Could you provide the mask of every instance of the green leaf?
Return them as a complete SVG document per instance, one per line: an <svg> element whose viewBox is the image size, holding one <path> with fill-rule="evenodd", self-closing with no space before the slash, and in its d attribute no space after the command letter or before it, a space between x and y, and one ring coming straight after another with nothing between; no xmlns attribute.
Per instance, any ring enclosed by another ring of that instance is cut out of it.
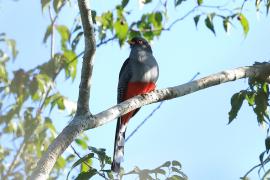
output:
<svg viewBox="0 0 270 180"><path fill-rule="evenodd" d="M266 7L266 12L268 16L270 5L270 0L267 0Z"/></svg>
<svg viewBox="0 0 270 180"><path fill-rule="evenodd" d="M69 50L65 50L64 53L65 60L65 64L64 66L66 78L67 78L71 77L73 81L75 79L77 72L77 56L74 52Z"/></svg>
<svg viewBox="0 0 270 180"><path fill-rule="evenodd" d="M49 36L51 35L52 31L52 25L49 25L46 30L45 35L44 33L43 43L46 43Z"/></svg>
<svg viewBox="0 0 270 180"><path fill-rule="evenodd" d="M55 106L56 104L58 108L58 109L63 110L65 109L64 98L60 93L57 93L53 95L49 97L48 96L48 101L51 101L51 104L50 113L52 110Z"/></svg>
<svg viewBox="0 0 270 180"><path fill-rule="evenodd" d="M196 15L194 18L194 20L196 28L197 28L198 23L200 18L200 15Z"/></svg>
<svg viewBox="0 0 270 180"><path fill-rule="evenodd" d="M83 34L82 30L81 32L79 32L73 40L71 44L72 50L73 51L75 51L78 44Z"/></svg>
<svg viewBox="0 0 270 180"><path fill-rule="evenodd" d="M264 156L266 152L265 150L264 152L262 152L259 156L259 158L261 165L264 165L263 160L264 162Z"/></svg>
<svg viewBox="0 0 270 180"><path fill-rule="evenodd" d="M186 178L184 178L178 175L174 175L169 178L167 179L170 180L186 180Z"/></svg>
<svg viewBox="0 0 270 180"><path fill-rule="evenodd" d="M12 39L6 39L6 44L7 42L8 47L11 51L13 60L16 59L18 52L16 46L16 41Z"/></svg>
<svg viewBox="0 0 270 180"><path fill-rule="evenodd" d="M40 99L41 97L41 91L39 91L39 87L38 82L35 76L31 82L30 81L29 90L30 94L33 101L36 101Z"/></svg>
<svg viewBox="0 0 270 180"><path fill-rule="evenodd" d="M175 160L173 160L172 163L173 166L179 166L177 167L182 168L182 166L180 162Z"/></svg>
<svg viewBox="0 0 270 180"><path fill-rule="evenodd" d="M91 10L91 14L93 23L96 24L96 18L97 12L95 10Z"/></svg>
<svg viewBox="0 0 270 180"><path fill-rule="evenodd" d="M116 36L118 37L120 45L121 46L123 45L127 37L128 33L128 24L124 21L119 20L114 23L114 28L116 32Z"/></svg>
<svg viewBox="0 0 270 180"><path fill-rule="evenodd" d="M143 4L147 4L153 1L151 0L146 0L142 1Z"/></svg>
<svg viewBox="0 0 270 180"><path fill-rule="evenodd" d="M77 180L88 180L92 177L97 174L97 170L95 169L91 169L90 171L86 172L82 172L74 179Z"/></svg>
<svg viewBox="0 0 270 180"><path fill-rule="evenodd" d="M81 163L81 172L86 172L90 170L91 168L92 163L92 159L87 159L89 160L84 161L84 163Z"/></svg>
<svg viewBox="0 0 270 180"><path fill-rule="evenodd" d="M241 12L238 16L238 20L239 20L242 26L244 33L245 37L246 37L249 31L249 24L247 19Z"/></svg>
<svg viewBox="0 0 270 180"><path fill-rule="evenodd" d="M203 3L203 0L197 0L197 4L200 5Z"/></svg>
<svg viewBox="0 0 270 180"><path fill-rule="evenodd" d="M50 81L50 79L47 75L43 74L37 74L39 75L35 76L35 80L37 81L38 88L37 90L41 91L43 93L45 92L46 88Z"/></svg>
<svg viewBox="0 0 270 180"><path fill-rule="evenodd" d="M61 156L57 159L56 165L60 168L64 168L66 164L66 160Z"/></svg>
<svg viewBox="0 0 270 180"><path fill-rule="evenodd" d="M63 110L65 109L64 100L64 99L65 98L62 97L58 98L56 102L58 107L58 109Z"/></svg>
<svg viewBox="0 0 270 180"><path fill-rule="evenodd" d="M130 31L129 34L129 38L128 39L130 40L135 37L140 37L143 35L138 31Z"/></svg>
<svg viewBox="0 0 270 180"><path fill-rule="evenodd" d="M66 42L68 42L70 38L70 32L68 28L66 27L68 26L62 25L58 25L56 28L61 37L62 50L66 50Z"/></svg>
<svg viewBox="0 0 270 180"><path fill-rule="evenodd" d="M223 25L225 32L227 32L228 34L230 27L230 23L229 18L225 18L223 21Z"/></svg>
<svg viewBox="0 0 270 180"><path fill-rule="evenodd" d="M265 93L264 93L262 89L259 89L256 96L255 97L255 103L256 107L253 109L257 116L257 119L259 124L263 124L266 120L265 119L266 117L269 121L269 116L267 111L268 105L268 98L269 98L267 94Z"/></svg>
<svg viewBox="0 0 270 180"><path fill-rule="evenodd" d="M51 133L54 138L57 136L56 129L52 122L52 121L49 117L45 117L45 125L47 129L49 129Z"/></svg>
<svg viewBox="0 0 270 180"><path fill-rule="evenodd" d="M267 152L270 150L270 137L268 136L265 140L265 145Z"/></svg>
<svg viewBox="0 0 270 180"><path fill-rule="evenodd" d="M107 156L105 152L106 150L102 148L98 148L98 149L94 147L89 146L88 149L94 153L97 154L98 158L98 159L100 162L101 169L103 169L106 163L107 164L111 164L111 158L108 156Z"/></svg>
<svg viewBox="0 0 270 180"><path fill-rule="evenodd" d="M48 6L51 0L41 0L42 10L43 13Z"/></svg>
<svg viewBox="0 0 270 180"><path fill-rule="evenodd" d="M64 4L65 0L54 0L53 3L53 7L55 12L58 13L59 13L59 12L61 8Z"/></svg>
<svg viewBox="0 0 270 180"><path fill-rule="evenodd" d="M75 139L75 142L80 146L82 146L80 147L85 150L89 147L88 146L85 140L79 139Z"/></svg>
<svg viewBox="0 0 270 180"><path fill-rule="evenodd" d="M162 26L162 18L163 20L162 12L155 12L154 15L155 18L154 27L156 23L156 27L158 27Z"/></svg>
<svg viewBox="0 0 270 180"><path fill-rule="evenodd" d="M232 96L231 101L231 109L229 113L229 124L236 118L239 111L242 105L245 98L245 91L241 91L238 93L236 93Z"/></svg>
<svg viewBox="0 0 270 180"><path fill-rule="evenodd" d="M248 92L248 94L247 92L245 98L250 106L253 106L255 103L255 99L256 93L252 92Z"/></svg>
<svg viewBox="0 0 270 180"><path fill-rule="evenodd" d="M172 164L171 163L170 161L166 161L163 165L160 166L163 167L168 167Z"/></svg>
<svg viewBox="0 0 270 180"><path fill-rule="evenodd" d="M205 24L209 30L210 29L214 34L215 35L216 35L213 23L213 19L215 15L216 14L211 13L213 14L210 14L206 17L205 22Z"/></svg>
<svg viewBox="0 0 270 180"><path fill-rule="evenodd" d="M7 74L8 75L5 67L4 64L0 63L0 81L4 80L2 81L7 82L8 80Z"/></svg>
<svg viewBox="0 0 270 180"><path fill-rule="evenodd" d="M109 29L113 29L113 15L111 11L108 11L104 13L99 17L97 17L97 20L101 23L102 27L102 30Z"/></svg>
<svg viewBox="0 0 270 180"><path fill-rule="evenodd" d="M265 94L269 95L269 87L268 83L264 82L262 85L262 89Z"/></svg>
<svg viewBox="0 0 270 180"><path fill-rule="evenodd" d="M121 4L122 8L125 8L126 6L129 2L129 0L122 0Z"/></svg>
<svg viewBox="0 0 270 180"><path fill-rule="evenodd" d="M72 154L70 154L66 159L67 162L70 162L74 160L76 156Z"/></svg>
<svg viewBox="0 0 270 180"><path fill-rule="evenodd" d="M175 0L174 3L175 7L179 6L182 2L187 1L185 0Z"/></svg>
<svg viewBox="0 0 270 180"><path fill-rule="evenodd" d="M70 169L67 175L67 178L65 179L68 179L70 172L71 174L72 169L73 169L77 166L90 159L94 157L94 153L90 153L86 155L81 158L74 163Z"/></svg>
<svg viewBox="0 0 270 180"><path fill-rule="evenodd" d="M108 171L107 174L109 178L110 179L114 179L112 171Z"/></svg>
<svg viewBox="0 0 270 180"><path fill-rule="evenodd" d="M166 173L166 171L160 168L156 169L153 171L156 173L165 175Z"/></svg>
<svg viewBox="0 0 270 180"><path fill-rule="evenodd" d="M172 169L172 171L177 173L180 174L182 173L180 170L174 167L170 168Z"/></svg>
<svg viewBox="0 0 270 180"><path fill-rule="evenodd" d="M261 0L256 0L255 2L256 10L259 11L261 2Z"/></svg>

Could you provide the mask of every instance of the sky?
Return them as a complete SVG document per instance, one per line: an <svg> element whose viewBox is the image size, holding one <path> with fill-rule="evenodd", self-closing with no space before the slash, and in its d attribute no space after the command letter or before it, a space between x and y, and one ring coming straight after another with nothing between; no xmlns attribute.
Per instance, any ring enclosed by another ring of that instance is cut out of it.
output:
<svg viewBox="0 0 270 180"><path fill-rule="evenodd" d="M247 80L239 80L220 85L165 102L162 106L125 145L125 160L122 165L125 169L130 170L135 166L142 168L154 168L169 160L179 160L182 164L183 170L191 180L225 180L238 179L246 173L251 167L259 162L259 154L265 149L264 144L266 129L257 125L256 117L249 106L245 102L235 121L228 125L228 113L230 109L230 99L233 94L247 87ZM236 23L229 35L225 33L220 22L216 20L216 37L207 29L201 20L196 30L192 16L177 24L169 31L164 32L160 37L152 42L153 53L159 63L160 75L157 85L158 88L164 88L182 84L189 81L196 73L200 72L199 78L228 69L251 65L256 61L268 61L270 54L269 50L270 32L269 17L259 16L252 5L246 13L250 24L250 31L245 39L241 27ZM42 40L45 29L49 23L48 13L41 14L40 1L33 1L29 3L25 0L21 0L17 2L7 1L0 1L0 16L1 32L6 32L8 36L16 39L19 51L18 59L10 68L10 72L19 68L31 68L49 59L49 44L43 44ZM127 44L120 49L118 42L114 41L98 48L95 57L90 106L93 114L98 113L116 104L116 91L119 71L123 62L129 55L130 50ZM89 145L99 147L106 148L108 154L112 156L116 121L86 132L90 136ZM81 64L82 60L80 57L78 65L78 74L74 82L67 81L62 78L58 79L59 89L64 95L74 101L77 101ZM142 108L129 124L127 134L128 135L158 104L153 104ZM58 22L72 25L73 17L79 12L77 7L65 9ZM67 125L70 119L66 117L64 112L53 112L55 119L55 124L59 132ZM112 2L104 1L93 1L92 8L102 10L112 7ZM184 14L189 10L187 5L184 9L172 9L169 16L171 20ZM135 0L134 6L130 5L138 15L148 8L140 10ZM258 179L257 171L254 171L251 177ZM82 42L78 51L83 50Z"/></svg>

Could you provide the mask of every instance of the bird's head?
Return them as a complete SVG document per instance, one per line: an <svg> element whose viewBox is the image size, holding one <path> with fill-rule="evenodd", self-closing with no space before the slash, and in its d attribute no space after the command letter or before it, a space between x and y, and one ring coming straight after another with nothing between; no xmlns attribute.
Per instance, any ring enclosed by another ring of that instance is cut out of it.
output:
<svg viewBox="0 0 270 180"><path fill-rule="evenodd" d="M135 37L128 41L129 45L130 44L131 49L136 48L140 48L150 52L152 52L151 46L150 45L144 38L140 37Z"/></svg>

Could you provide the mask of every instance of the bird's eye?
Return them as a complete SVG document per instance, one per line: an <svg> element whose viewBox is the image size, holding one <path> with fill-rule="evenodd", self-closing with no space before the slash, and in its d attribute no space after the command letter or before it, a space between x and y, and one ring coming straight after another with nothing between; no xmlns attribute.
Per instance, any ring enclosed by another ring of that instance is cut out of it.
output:
<svg viewBox="0 0 270 180"><path fill-rule="evenodd" d="M142 40L138 40L139 45L140 44L143 44L143 41Z"/></svg>

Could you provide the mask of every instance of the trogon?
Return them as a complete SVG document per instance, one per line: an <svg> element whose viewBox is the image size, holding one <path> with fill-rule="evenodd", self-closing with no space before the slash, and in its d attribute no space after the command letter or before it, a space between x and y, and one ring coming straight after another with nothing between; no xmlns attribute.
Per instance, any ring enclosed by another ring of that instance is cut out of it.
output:
<svg viewBox="0 0 270 180"><path fill-rule="evenodd" d="M117 102L120 103L128 99L137 95L147 93L155 89L157 80L159 75L159 68L155 58L154 58L152 50L149 44L144 38L140 37L133 37L129 42L131 49L130 55L129 56L124 63L120 71L119 78L117 96ZM140 109L136 109L120 117L117 122L115 138L114 153L113 160L111 168L115 173L119 173L120 169L120 164L123 160L124 151L125 135L127 125L129 121Z"/></svg>

